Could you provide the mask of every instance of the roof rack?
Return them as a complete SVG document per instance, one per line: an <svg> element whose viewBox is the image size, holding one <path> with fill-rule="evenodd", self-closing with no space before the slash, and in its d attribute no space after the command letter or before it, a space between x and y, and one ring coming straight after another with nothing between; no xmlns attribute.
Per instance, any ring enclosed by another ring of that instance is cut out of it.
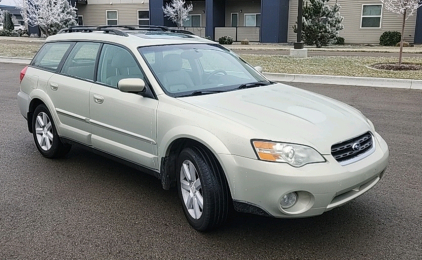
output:
<svg viewBox="0 0 422 260"><path fill-rule="evenodd" d="M128 37L129 35L125 32L120 29L126 30L130 30L151 31L159 31L166 32L179 33L193 35L193 33L189 31L185 30L175 29L171 29L165 26L145 25L106 25L102 26L73 26L60 30L59 33L85 32L89 33L95 31L103 31L106 33L112 33L116 35Z"/></svg>

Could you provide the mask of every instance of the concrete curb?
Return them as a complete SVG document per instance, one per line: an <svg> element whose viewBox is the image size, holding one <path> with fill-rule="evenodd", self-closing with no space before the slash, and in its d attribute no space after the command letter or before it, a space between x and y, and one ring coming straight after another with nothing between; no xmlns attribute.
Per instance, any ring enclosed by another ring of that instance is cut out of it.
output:
<svg viewBox="0 0 422 260"><path fill-rule="evenodd" d="M392 88L411 89L415 89L422 90L422 80L400 79L379 78L363 77L330 76L326 75L315 75L295 74L273 73L263 73L268 79L273 81L292 82L308 83L327 84L331 84L355 86L377 87ZM0 63L30 64L30 59L11 57L0 57Z"/></svg>
<svg viewBox="0 0 422 260"><path fill-rule="evenodd" d="M31 61L31 59L22 58L14 57L8 57L0 56L0 63L6 63L23 64L29 64Z"/></svg>
<svg viewBox="0 0 422 260"><path fill-rule="evenodd" d="M422 80L402 79L377 78L365 77L353 77L339 76L317 75L291 74L277 73L263 73L267 78L273 81L294 82L307 83L328 84L332 84L354 86L379 87L390 88L415 89L422 90Z"/></svg>

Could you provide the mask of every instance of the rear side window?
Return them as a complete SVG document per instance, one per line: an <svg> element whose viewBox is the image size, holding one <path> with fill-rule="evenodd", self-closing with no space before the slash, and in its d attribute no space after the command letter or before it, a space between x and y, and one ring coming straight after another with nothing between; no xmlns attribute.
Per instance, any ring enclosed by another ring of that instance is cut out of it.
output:
<svg viewBox="0 0 422 260"><path fill-rule="evenodd" d="M69 49L71 47L72 43L48 43L43 46L34 59L32 65L39 67L44 68L51 70L56 70L61 62L63 58Z"/></svg>
<svg viewBox="0 0 422 260"><path fill-rule="evenodd" d="M100 46L100 43L84 42L78 42L72 50L67 59L62 69L61 73L70 76L93 81L94 77L95 66L96 60Z"/></svg>

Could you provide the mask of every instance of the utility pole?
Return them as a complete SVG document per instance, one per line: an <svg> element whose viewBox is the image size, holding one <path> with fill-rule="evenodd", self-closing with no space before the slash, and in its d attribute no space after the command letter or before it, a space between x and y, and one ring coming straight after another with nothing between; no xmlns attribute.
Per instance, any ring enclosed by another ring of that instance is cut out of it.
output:
<svg viewBox="0 0 422 260"><path fill-rule="evenodd" d="M304 48L304 44L302 41L302 26L303 8L303 0L299 0L298 3L298 8L297 25L297 41L298 42L294 43L294 49L302 49Z"/></svg>

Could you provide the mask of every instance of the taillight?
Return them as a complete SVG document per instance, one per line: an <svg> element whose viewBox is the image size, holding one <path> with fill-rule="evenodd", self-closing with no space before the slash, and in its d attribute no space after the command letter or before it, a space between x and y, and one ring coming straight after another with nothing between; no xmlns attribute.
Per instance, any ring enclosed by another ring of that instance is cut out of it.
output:
<svg viewBox="0 0 422 260"><path fill-rule="evenodd" d="M20 83L22 81L24 77L28 67L27 65L25 68L21 70L20 75Z"/></svg>

